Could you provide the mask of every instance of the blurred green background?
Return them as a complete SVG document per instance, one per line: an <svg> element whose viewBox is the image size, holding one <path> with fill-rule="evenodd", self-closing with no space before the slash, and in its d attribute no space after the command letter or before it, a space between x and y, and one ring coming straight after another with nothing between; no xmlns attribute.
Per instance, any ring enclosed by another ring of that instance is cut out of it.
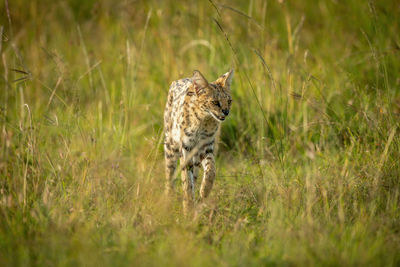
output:
<svg viewBox="0 0 400 267"><path fill-rule="evenodd" d="M394 1L282 1L271 0L229 1L97 1L3 0L0 4L0 137L0 266L69 266L73 265L130 266L178 266L343 265L398 266L400 262L400 140L399 133L400 99L400 2ZM177 180L177 196L170 202L164 198L164 168L162 144L162 119L168 88L173 80L191 76L193 70L198 69L211 81L231 68L235 68L232 90L234 102L228 120L223 123L217 158L217 178L211 195L194 219L182 216L180 182Z"/></svg>

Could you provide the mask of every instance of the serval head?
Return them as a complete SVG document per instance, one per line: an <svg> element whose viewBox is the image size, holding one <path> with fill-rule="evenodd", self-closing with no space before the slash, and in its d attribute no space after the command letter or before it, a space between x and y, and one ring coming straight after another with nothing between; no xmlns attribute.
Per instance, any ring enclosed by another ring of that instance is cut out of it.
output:
<svg viewBox="0 0 400 267"><path fill-rule="evenodd" d="M224 74L217 79L213 82L209 83L201 73L197 70L194 71L192 79L193 86L195 90L197 97L197 104L200 109L204 115L211 115L216 121L220 122L224 121L226 117L229 113L232 101L230 90L230 86L232 81L233 75L233 68L230 71Z"/></svg>

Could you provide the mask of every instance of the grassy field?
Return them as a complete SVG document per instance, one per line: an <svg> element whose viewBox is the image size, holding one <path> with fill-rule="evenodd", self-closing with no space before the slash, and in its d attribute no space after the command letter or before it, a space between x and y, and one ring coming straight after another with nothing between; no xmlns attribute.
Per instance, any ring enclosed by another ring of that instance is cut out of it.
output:
<svg viewBox="0 0 400 267"><path fill-rule="evenodd" d="M398 1L310 1L187 1L3 0L0 4L0 137L0 266L7 266L357 266L400 266L400 5ZM175 199L168 201L164 198L164 168L162 142L162 118L168 87L173 80L191 76L193 69L199 69L211 81L232 67L236 68L232 88L234 100L229 118L223 124L218 154L216 183L204 209L196 218L186 218L182 215L180 181Z"/></svg>

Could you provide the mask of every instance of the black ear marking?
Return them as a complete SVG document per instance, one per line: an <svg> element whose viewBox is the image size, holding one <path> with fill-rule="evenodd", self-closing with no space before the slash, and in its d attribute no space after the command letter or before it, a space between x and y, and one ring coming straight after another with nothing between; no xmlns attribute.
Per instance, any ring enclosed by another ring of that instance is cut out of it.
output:
<svg viewBox="0 0 400 267"><path fill-rule="evenodd" d="M204 89L208 87L208 82L205 78L200 72L201 71L196 70L193 72L192 81L196 94L201 94L204 90Z"/></svg>

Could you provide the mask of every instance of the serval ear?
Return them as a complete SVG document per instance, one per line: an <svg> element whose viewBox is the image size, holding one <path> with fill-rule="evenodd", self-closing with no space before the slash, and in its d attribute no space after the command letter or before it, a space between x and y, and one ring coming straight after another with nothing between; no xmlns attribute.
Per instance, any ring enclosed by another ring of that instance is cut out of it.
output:
<svg viewBox="0 0 400 267"><path fill-rule="evenodd" d="M198 95L202 93L208 86L208 82L200 72L201 71L195 70L194 70L192 78L192 82L196 93Z"/></svg>
<svg viewBox="0 0 400 267"><path fill-rule="evenodd" d="M226 73L219 77L216 81L216 83L218 83L223 87L229 89L233 78L234 71L232 68L230 71Z"/></svg>

